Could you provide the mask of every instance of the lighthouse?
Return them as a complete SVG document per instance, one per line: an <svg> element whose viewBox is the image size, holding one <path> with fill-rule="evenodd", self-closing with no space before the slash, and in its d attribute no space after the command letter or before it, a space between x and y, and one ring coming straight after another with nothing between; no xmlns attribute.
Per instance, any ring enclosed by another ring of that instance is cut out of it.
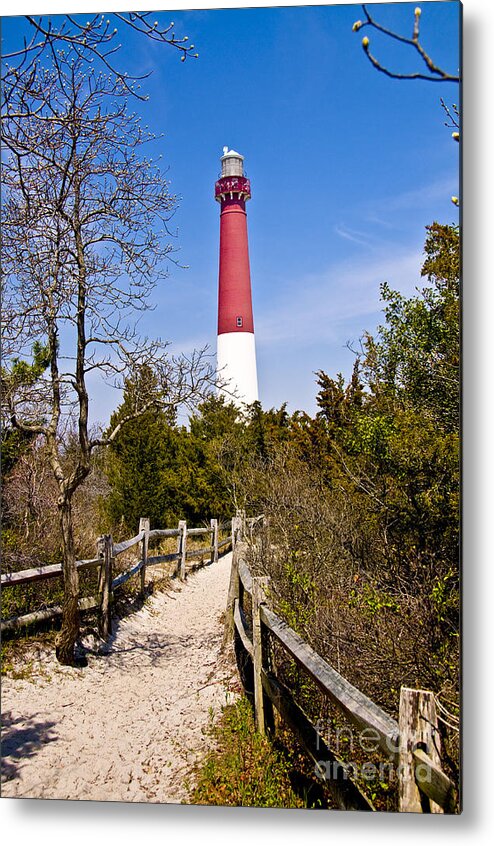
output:
<svg viewBox="0 0 494 846"><path fill-rule="evenodd" d="M221 176L215 184L215 199L221 204L220 223L217 361L217 371L220 382L219 394L240 406L258 401L258 392L256 358L247 229L246 201L251 197L250 182L244 174L243 162L244 157L235 151L224 147L221 159Z"/></svg>

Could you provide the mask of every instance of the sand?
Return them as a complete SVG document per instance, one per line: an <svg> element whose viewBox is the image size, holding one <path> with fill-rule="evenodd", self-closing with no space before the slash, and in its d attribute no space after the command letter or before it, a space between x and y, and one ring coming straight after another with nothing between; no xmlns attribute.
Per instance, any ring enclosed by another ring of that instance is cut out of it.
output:
<svg viewBox="0 0 494 846"><path fill-rule="evenodd" d="M183 585L174 580L172 587L151 597L139 611L114 622L114 631L103 653L88 653L88 666L82 669L61 667L46 648L37 655L29 679L2 679L2 797L17 797L175 803L188 799L188 784L194 784L194 768L212 744L207 728L228 701L233 701L237 686L234 668L221 651L223 628L220 618L226 606L231 560L231 553L217 563L192 573Z"/></svg>

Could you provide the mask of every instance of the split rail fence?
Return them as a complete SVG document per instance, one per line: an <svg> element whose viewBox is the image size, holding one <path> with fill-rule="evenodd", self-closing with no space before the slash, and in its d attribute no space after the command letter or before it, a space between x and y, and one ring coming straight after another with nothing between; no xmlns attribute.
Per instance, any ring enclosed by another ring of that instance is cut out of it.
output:
<svg viewBox="0 0 494 846"><path fill-rule="evenodd" d="M230 529L232 523L220 524L217 519L210 519L210 526L194 528L189 528L184 520L179 521L177 528L151 529L149 518L141 518L138 534L127 540L115 544L111 535L104 535L98 539L96 558L76 561L77 570L98 569L98 596L82 597L79 601L80 611L99 609L99 632L104 639L111 633L111 602L113 592L134 576L140 573L140 595L145 596L147 567L158 564L177 562L174 574L184 581L187 573L187 560L200 559L204 556L209 556L209 563L217 562L220 553L233 542L231 533L220 542L220 529ZM46 580L62 576L62 564L54 564L17 572L1 573L1 588ZM20 616L12 617L1 622L1 633L50 620L62 614L62 607L57 605ZM115 559L136 545L139 549L139 559L127 570L114 577ZM177 538L177 547L175 552L159 555L149 555L149 542L158 539ZM205 535L211 536L209 545L202 548L187 548L187 540Z"/></svg>
<svg viewBox="0 0 494 846"><path fill-rule="evenodd" d="M370 742L397 774L399 790L399 811L404 812L431 813L455 813L456 801L455 786L441 767L441 747L434 693L401 687L398 722L344 678L270 608L270 578L263 576L252 576L247 563L248 544L242 541L245 523L240 516L232 520L233 556L225 629L225 644L235 639L235 644L252 668L254 681L254 703L256 727L261 733L272 732L275 726L273 706L285 723L291 728L314 763L317 774L325 780L339 808L375 811L372 803L352 778L354 771L334 754L326 743L319 726L313 723L294 698L292 692L277 675L270 642L270 635L302 672L308 675L327 699L341 710L350 724L357 729L368 750ZM250 602L245 603L245 596L250 596Z"/></svg>

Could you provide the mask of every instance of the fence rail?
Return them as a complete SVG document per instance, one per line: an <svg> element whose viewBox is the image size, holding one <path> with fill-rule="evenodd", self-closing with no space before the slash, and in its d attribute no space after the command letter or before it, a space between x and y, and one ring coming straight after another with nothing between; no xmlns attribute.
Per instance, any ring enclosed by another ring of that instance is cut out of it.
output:
<svg viewBox="0 0 494 846"><path fill-rule="evenodd" d="M274 634L277 640L294 659L299 667L309 675L324 694L338 707L342 710L351 723L359 730L368 729L377 734L380 749L395 761L398 756L398 743L399 730L398 723L371 700L352 685L321 657L276 614L265 605L261 605L259 610L261 622Z"/></svg>
<svg viewBox="0 0 494 846"><path fill-rule="evenodd" d="M150 529L148 518L141 518L138 533L130 539L114 543L111 535L104 535L98 541L98 554L96 558L76 561L77 570L98 568L98 597L82 597L79 601L80 610L99 609L99 624L100 632L104 638L111 632L111 600L113 592L137 574L141 575L140 593L144 595L146 583L146 568L161 563L178 563L174 574L184 581L187 574L186 562L195 559L202 560L207 556L210 563L217 563L220 551L232 545L232 533L220 542L218 537L220 529L218 519L212 518L208 527L188 528L185 521L180 521L177 528ZM20 585L63 576L63 567L61 563L17 572L1 573L1 588ZM26 626L47 621L62 615L62 606L57 605L1 621L1 632L13 631ZM129 569L113 577L115 558L139 544L139 556ZM148 554L149 541L177 537L177 548L175 552L153 556ZM187 549L187 538L195 538L210 535L210 545L198 549ZM222 529L231 528L231 523L222 523Z"/></svg>
<svg viewBox="0 0 494 846"><path fill-rule="evenodd" d="M1 586L4 587L24 584L30 582L43 580L58 577L62 574L62 564L58 563L53 565L48 565L37 568L33 568L22 571L9 573L5 573L1 575ZM76 562L77 569L89 568L100 563L100 558L81 560Z"/></svg>
<svg viewBox="0 0 494 846"><path fill-rule="evenodd" d="M315 770L327 783L338 805L346 809L375 810L371 801L354 781L348 764L338 759L321 736L319 727L313 723L275 672L268 632L286 655L291 657L301 671L313 680L325 698L343 712L347 720L360 731L367 741L372 738L375 746L396 769L399 791L399 811L406 812L456 813L456 788L441 767L440 752L441 748L434 696L431 692L414 690L402 687L400 695L399 723L341 675L291 628L270 606L270 578L252 576L247 561L248 544L241 540L245 535L245 519L235 517L232 522L232 536L235 540L227 608L224 642L229 644L234 638L238 649L243 650L244 659L251 662L254 680L254 702L256 727L262 734L274 730L273 706L295 733L315 765ZM250 611L245 608L245 595L251 596Z"/></svg>

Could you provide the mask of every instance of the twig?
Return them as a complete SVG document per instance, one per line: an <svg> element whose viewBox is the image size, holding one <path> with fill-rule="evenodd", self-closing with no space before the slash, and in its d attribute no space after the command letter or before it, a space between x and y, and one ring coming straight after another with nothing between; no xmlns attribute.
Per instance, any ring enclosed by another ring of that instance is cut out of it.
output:
<svg viewBox="0 0 494 846"><path fill-rule="evenodd" d="M366 17L365 22L357 20L352 29L357 31L367 26L371 27L389 37L413 48L419 55L429 70L429 74L417 72L408 74L394 72L385 67L369 50L369 39L366 35L362 40L362 47L367 57L375 69L392 78L403 80L422 80L436 82L460 82L460 76L448 73L434 63L419 41L419 24L421 13L421 9L417 7L414 14L414 25L412 37L408 38L381 25L372 18L365 4L361 6Z"/></svg>

